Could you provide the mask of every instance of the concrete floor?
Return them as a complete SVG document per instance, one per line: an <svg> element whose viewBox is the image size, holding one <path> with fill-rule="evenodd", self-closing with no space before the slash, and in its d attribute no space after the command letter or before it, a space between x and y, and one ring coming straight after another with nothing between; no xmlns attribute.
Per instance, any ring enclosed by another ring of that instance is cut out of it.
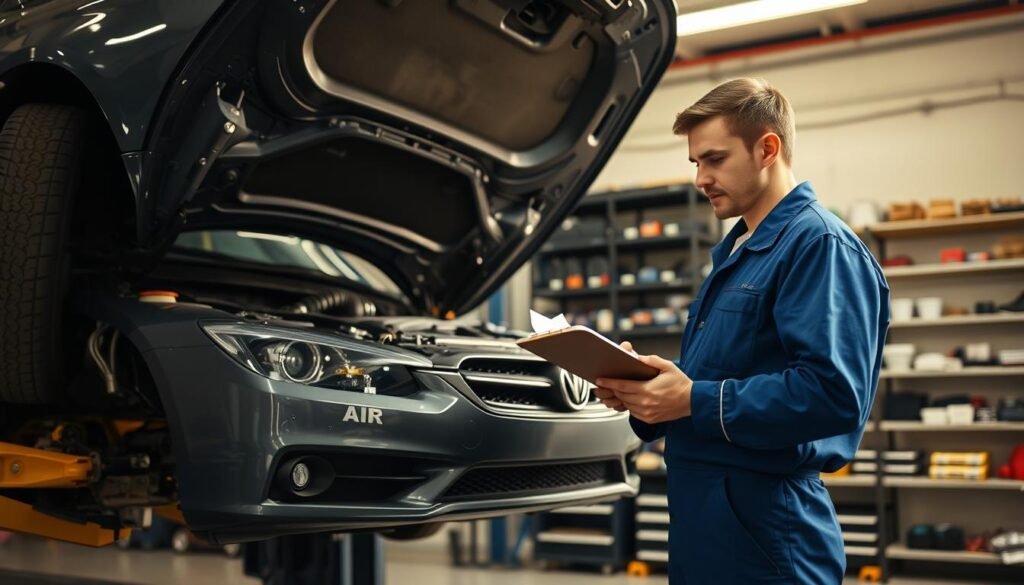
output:
<svg viewBox="0 0 1024 585"><path fill-rule="evenodd" d="M62 575L91 580L88 585L134 584L159 585L259 585L259 581L242 575L241 562L216 553L195 553L179 555L168 550L146 551L122 551L112 547L94 549L17 535L0 547L0 585L30 585L40 581L27 580L23 575L13 575L10 571L25 571L50 575ZM414 544L387 543L385 553L386 562L385 579L387 585L528 585L580 585L598 583L609 585L667 585L668 581L664 575L656 575L646 578L630 578L622 574L602 577L598 572L542 571L531 569L452 568L443 554L426 554ZM893 579L891 585L981 585L981 582ZM59 580L68 585L82 585L82 581ZM846 583L856 583L856 579L848 579Z"/></svg>

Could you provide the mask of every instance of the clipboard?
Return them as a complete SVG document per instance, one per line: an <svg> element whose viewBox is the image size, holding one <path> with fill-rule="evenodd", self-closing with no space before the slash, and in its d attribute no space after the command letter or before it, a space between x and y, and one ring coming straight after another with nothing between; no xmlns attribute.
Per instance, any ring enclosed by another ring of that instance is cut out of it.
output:
<svg viewBox="0 0 1024 585"><path fill-rule="evenodd" d="M596 378L610 378L636 380L648 380L658 375L659 370L642 362L633 354L588 327L577 325L553 331L529 336L516 341L518 346L531 352L596 385Z"/></svg>

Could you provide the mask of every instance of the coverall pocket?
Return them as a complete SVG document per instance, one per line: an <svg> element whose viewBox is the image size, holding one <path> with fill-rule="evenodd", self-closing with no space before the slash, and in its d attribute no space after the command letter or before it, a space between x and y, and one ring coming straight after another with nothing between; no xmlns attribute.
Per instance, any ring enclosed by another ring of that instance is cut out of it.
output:
<svg viewBox="0 0 1024 585"><path fill-rule="evenodd" d="M755 335L758 330L758 316L761 297L759 292L738 288L728 288L723 290L713 304L710 317L704 332L708 337L702 347L706 348L705 357L707 365L739 375L752 364Z"/></svg>
<svg viewBox="0 0 1024 585"><path fill-rule="evenodd" d="M759 583L768 578L781 577L782 573L774 559L743 524L736 512L729 495L728 478L723 475L720 479L715 491L720 499L721 528L729 534L735 552L734 559L742 566L738 570L744 579L751 579L750 583Z"/></svg>

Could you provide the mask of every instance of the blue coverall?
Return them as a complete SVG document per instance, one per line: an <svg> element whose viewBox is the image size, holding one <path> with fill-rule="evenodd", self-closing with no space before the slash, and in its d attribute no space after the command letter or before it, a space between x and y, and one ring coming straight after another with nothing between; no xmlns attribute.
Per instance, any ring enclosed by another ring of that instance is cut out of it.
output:
<svg viewBox="0 0 1024 585"><path fill-rule="evenodd" d="M889 289L881 270L869 251L844 223L816 202L810 183L802 183L786 196L759 225L748 241L730 256L735 240L748 230L742 219L712 252L714 269L690 307L678 364L692 380L692 417L652 425L630 418L635 433L646 442L665 436L670 516L669 571L671 585L781 584L840 584L846 566L840 530L831 500L818 473L837 470L854 457L873 403L889 319Z"/></svg>

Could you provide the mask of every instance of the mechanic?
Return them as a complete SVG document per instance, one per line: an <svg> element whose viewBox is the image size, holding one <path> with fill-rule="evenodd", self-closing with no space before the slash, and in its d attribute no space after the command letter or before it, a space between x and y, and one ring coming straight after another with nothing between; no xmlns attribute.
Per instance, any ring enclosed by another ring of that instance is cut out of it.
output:
<svg viewBox="0 0 1024 585"><path fill-rule="evenodd" d="M688 137L690 159L697 167L696 185L709 198L718 219L742 217L712 253L713 269L690 308L678 363L653 355L640 358L662 372L647 382L599 378L596 393L608 407L630 411L632 428L646 442L664 437L670 516L669 571L671 585L786 583L838 585L846 568L843 543L835 511L818 473L836 471L851 459L860 442L874 399L889 318L889 288L878 265L864 245L841 220L818 204L809 182L797 184L792 169L795 134L794 112L783 94L760 79L735 79L717 87L676 117L673 132Z"/></svg>

